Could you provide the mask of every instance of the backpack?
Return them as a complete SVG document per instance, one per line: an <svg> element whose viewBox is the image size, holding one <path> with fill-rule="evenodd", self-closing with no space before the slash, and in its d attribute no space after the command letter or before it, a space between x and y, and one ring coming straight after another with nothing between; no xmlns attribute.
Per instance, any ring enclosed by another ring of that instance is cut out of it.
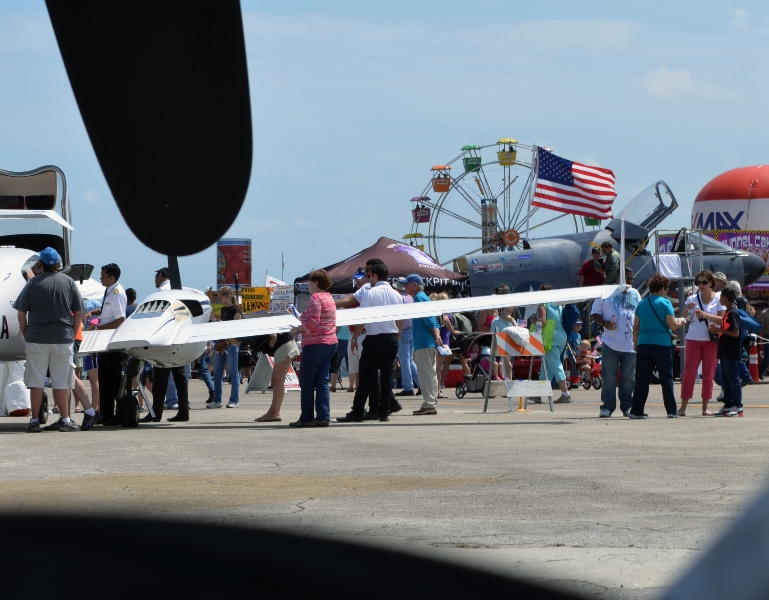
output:
<svg viewBox="0 0 769 600"><path fill-rule="evenodd" d="M738 308L737 311L740 317L741 329L747 330L750 333L758 334L760 335L762 327L761 323L754 318L749 315L746 311Z"/></svg>
<svg viewBox="0 0 769 600"><path fill-rule="evenodd" d="M465 334L469 334L473 332L473 327L471 321L464 314L458 313L453 313L453 325L454 329L461 332Z"/></svg>

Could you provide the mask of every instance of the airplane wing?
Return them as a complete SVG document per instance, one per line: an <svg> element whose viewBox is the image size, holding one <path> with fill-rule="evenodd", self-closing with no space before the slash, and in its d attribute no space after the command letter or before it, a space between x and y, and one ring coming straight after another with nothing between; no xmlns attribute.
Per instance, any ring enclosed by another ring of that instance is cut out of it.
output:
<svg viewBox="0 0 769 600"><path fill-rule="evenodd" d="M286 314L277 314L277 315L258 318L244 319L229 321L194 324L189 328L189 332L184 340L177 338L177 343L193 343L211 340L249 337L289 331L293 327L300 325L300 321L292 315Z"/></svg>
<svg viewBox="0 0 769 600"><path fill-rule="evenodd" d="M337 326L435 316L448 313L482 310L507 307L520 307L547 303L568 304L592 299L609 297L618 289L617 285L587 287L527 292L510 294L473 297L427 302L338 310L336 314Z"/></svg>
<svg viewBox="0 0 769 600"><path fill-rule="evenodd" d="M108 351L108 345L114 334L118 330L114 329L112 330L99 330L83 331L83 339L78 354L84 354L104 352Z"/></svg>

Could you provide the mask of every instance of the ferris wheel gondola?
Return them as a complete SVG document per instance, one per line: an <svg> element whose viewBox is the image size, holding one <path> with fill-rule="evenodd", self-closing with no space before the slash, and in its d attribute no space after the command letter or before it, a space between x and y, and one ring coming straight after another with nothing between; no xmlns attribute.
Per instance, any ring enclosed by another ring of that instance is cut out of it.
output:
<svg viewBox="0 0 769 600"><path fill-rule="evenodd" d="M532 231L549 223L568 216L564 213L556 213L530 206L529 200L534 182L531 160L521 159L519 151L534 152L535 146L522 144L513 138L502 138L492 144L463 146L460 154L447 163L431 167L431 178L420 195L412 198L412 229L404 238L408 243L419 247L430 254L441 264L448 266L455 258L471 254L520 249ZM496 148L490 160L484 160L483 150ZM584 229L584 224L573 217L574 230ZM451 172L460 164L462 173Z"/></svg>

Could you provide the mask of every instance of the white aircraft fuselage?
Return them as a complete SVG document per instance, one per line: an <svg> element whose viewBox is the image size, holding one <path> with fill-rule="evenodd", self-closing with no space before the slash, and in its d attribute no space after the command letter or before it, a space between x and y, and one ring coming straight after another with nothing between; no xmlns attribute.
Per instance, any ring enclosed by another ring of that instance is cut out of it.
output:
<svg viewBox="0 0 769 600"><path fill-rule="evenodd" d="M208 323L211 313L210 299L203 292L187 289L155 292L146 297L138 306L135 312L115 330L90 331L85 337L80 353L85 353L92 349L107 348L111 351L122 351L135 358L146 361L154 366L163 367L171 367L190 364L202 355L207 341L187 342L192 324Z"/></svg>
<svg viewBox="0 0 769 600"><path fill-rule="evenodd" d="M25 361L25 342L20 329L17 312L12 306L26 282L22 274L24 267L29 264L30 258L37 255L35 251L17 248L0 247L0 308L0 318L0 362Z"/></svg>

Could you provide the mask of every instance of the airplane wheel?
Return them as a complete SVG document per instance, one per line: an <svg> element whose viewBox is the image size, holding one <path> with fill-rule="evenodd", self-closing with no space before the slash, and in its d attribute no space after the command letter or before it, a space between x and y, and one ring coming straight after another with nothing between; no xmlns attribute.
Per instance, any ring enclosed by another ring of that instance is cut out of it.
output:
<svg viewBox="0 0 769 600"><path fill-rule="evenodd" d="M455 394L458 399L460 399L464 398L467 393L468 389L464 382L461 382L456 385L455 392Z"/></svg>
<svg viewBox="0 0 769 600"><path fill-rule="evenodd" d="M47 394L43 391L43 399L39 413L38 417L40 424L46 424L48 420L48 403Z"/></svg>
<svg viewBox="0 0 769 600"><path fill-rule="evenodd" d="M139 406L136 398L132 395L128 395L120 400L120 422L123 428L134 428L138 427L139 419Z"/></svg>
<svg viewBox="0 0 769 600"><path fill-rule="evenodd" d="M602 387L602 378L601 376L597 376L595 377L594 377L592 382L593 386L596 390L600 390Z"/></svg>

